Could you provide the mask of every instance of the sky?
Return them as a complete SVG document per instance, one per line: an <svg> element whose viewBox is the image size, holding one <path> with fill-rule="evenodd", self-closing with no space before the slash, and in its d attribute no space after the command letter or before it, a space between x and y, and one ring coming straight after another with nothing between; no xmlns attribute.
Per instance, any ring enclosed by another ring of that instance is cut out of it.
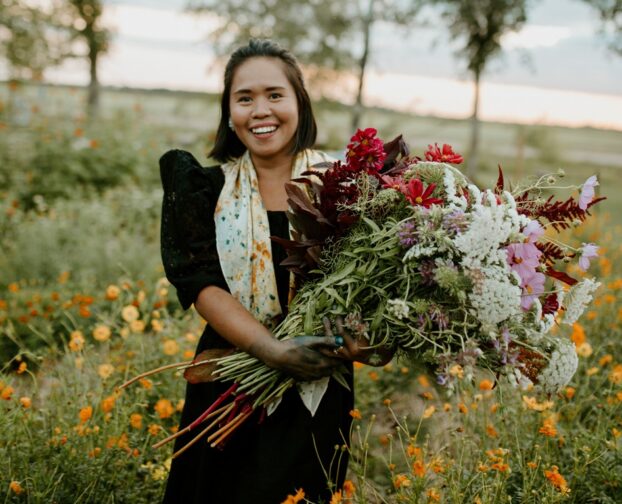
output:
<svg viewBox="0 0 622 504"><path fill-rule="evenodd" d="M526 25L520 32L508 35L503 41L504 51L502 56L492 61L483 79L481 113L482 119L518 122L604 127L622 129L622 58L607 50L605 42L598 33L599 23L595 12L579 0L535 0ZM110 0L106 3L105 24L115 29L112 50L101 60L100 75L102 84L157 88L216 91L221 89L221 71L213 66L213 53L205 37L214 25L212 20L182 13L185 0ZM463 62L455 57L455 44L451 43L440 21L432 26L397 30L392 26L376 22L372 35L372 51L365 95L366 104L392 107L418 114L448 117L466 117L470 114L473 90ZM72 61L46 74L49 81L84 84L89 80L86 65L79 61ZM335 96L347 102L353 100L353 80L348 87L336 89Z"/></svg>

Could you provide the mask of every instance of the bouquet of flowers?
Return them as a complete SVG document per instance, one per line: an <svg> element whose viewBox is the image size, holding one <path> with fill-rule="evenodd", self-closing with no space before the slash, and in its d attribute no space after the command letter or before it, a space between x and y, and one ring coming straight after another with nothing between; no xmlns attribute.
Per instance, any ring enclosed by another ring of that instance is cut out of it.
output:
<svg viewBox="0 0 622 504"><path fill-rule="evenodd" d="M452 165L463 162L450 146L430 146L423 158L411 156L401 136L384 145L372 127L356 133L347 149L346 160L319 168L288 184L292 240L279 240L288 250L287 266L297 275L300 287L284 320L274 332L279 339L324 332L325 322L342 321L348 333L375 350L387 346L404 356L434 366L439 384L452 388L457 377L471 377L475 368L487 369L519 386L532 385L549 394L568 384L577 367L577 356L572 341L549 334L555 323L575 323L600 284L592 278L574 279L559 266L574 260L586 270L598 247L590 243L576 248L561 242L555 234L581 223L589 213L589 208L603 198L594 198L595 177L590 177L582 187L580 197L559 201L542 193L555 188L560 175L542 177L528 186L506 191L501 168L495 188L480 190ZM244 352L220 357L208 350L182 366L189 382L219 380L232 382L231 387L192 424L157 445L160 445L212 418L212 422L192 442L211 431L208 441L219 445L257 410L269 415L287 389L298 384L304 402L311 410L320 399L327 383L300 384ZM347 386L340 372L333 376Z"/></svg>

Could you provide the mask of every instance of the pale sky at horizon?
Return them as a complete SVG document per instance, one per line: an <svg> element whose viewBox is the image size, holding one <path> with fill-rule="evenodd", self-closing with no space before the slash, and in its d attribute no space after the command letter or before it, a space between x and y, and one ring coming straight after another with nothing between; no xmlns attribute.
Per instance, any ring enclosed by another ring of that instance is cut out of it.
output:
<svg viewBox="0 0 622 504"><path fill-rule="evenodd" d="M521 32L505 37L503 56L492 63L484 78L481 106L482 119L609 127L622 130L622 58L609 52L597 34L598 22L596 14L579 0L542 0L529 13L529 21ZM110 53L101 59L100 76L103 84L213 91L220 90L221 70L210 70L212 55L206 39L207 21L181 12L186 0L106 0L106 23L115 27L116 32ZM472 87L462 61L456 59L444 29L440 27L414 29L405 33L378 22L372 34L372 54L366 90L367 103L400 108L414 113L458 117L469 116L472 100ZM46 74L50 81L83 84L89 79L84 62L74 61ZM527 55L530 61L528 67L522 63ZM341 94L342 99L352 98Z"/></svg>

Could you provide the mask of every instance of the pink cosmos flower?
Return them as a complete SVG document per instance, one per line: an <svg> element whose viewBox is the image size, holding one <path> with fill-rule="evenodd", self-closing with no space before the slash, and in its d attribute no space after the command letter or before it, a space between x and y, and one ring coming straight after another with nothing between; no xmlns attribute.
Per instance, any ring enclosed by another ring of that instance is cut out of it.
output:
<svg viewBox="0 0 622 504"><path fill-rule="evenodd" d="M581 255L579 261L579 266L583 271L587 271L590 265L590 259L596 258L598 255L598 251L599 247L592 243L583 243L583 247L581 249Z"/></svg>
<svg viewBox="0 0 622 504"><path fill-rule="evenodd" d="M521 300L521 307L525 310L529 310L538 296L544 292L545 275L535 271L531 276L523 280L521 287L523 288L523 294Z"/></svg>
<svg viewBox="0 0 622 504"><path fill-rule="evenodd" d="M520 277L523 281L533 275L540 263L539 260L542 254L542 253L533 243L527 242L525 243L513 243L506 248L507 256L507 260L512 270L517 272Z"/></svg>
<svg viewBox="0 0 622 504"><path fill-rule="evenodd" d="M531 220L525 227L522 232L526 237L525 241L528 242L535 243L539 237L544 234L544 230L541 225L537 220Z"/></svg>
<svg viewBox="0 0 622 504"><path fill-rule="evenodd" d="M599 185L597 178L594 174L593 176L589 177L583 185L579 199L579 208L582 210L587 210L589 203L593 200L595 193L594 187Z"/></svg>

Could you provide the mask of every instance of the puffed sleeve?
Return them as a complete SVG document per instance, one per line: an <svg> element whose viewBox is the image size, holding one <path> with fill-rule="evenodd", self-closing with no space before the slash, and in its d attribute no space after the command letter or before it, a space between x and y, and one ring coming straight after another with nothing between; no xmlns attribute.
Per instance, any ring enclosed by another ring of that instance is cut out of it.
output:
<svg viewBox="0 0 622 504"><path fill-rule="evenodd" d="M224 180L221 170L217 168L203 168L189 151L172 150L165 153L160 159L160 173L164 192L161 225L161 254L166 276L177 291L178 298L183 308L187 309L193 304L201 290L208 285L214 285L228 290L219 262L216 246L214 211Z"/></svg>

